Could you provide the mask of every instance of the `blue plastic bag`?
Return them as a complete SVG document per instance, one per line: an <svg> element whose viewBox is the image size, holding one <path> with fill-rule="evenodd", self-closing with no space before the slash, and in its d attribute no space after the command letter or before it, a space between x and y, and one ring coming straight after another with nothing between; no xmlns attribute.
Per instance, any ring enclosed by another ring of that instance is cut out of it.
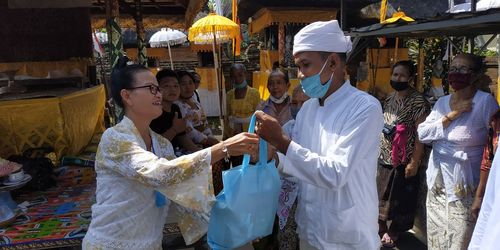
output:
<svg viewBox="0 0 500 250"><path fill-rule="evenodd" d="M249 165L250 155L244 155L243 161L242 165L222 172L224 189L216 196L216 202L212 209L208 229L208 243L211 248L215 250L220 250L233 249L242 246L251 241L268 235L272 233L275 216L278 206L278 198L281 184L274 160L267 164L267 143L261 139L259 146L259 162L255 165ZM250 134L254 132L255 122L255 113L251 118L249 130Z"/></svg>

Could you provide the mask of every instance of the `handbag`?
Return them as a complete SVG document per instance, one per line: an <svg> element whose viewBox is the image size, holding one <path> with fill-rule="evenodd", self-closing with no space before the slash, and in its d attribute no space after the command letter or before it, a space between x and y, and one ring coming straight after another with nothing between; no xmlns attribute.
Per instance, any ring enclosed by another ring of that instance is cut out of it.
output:
<svg viewBox="0 0 500 250"><path fill-rule="evenodd" d="M278 206L278 199L281 185L279 175L274 160L267 162L267 142L260 138L259 147L259 161L254 165L250 165L250 156L245 153L242 165L225 171L223 171L223 190L217 195L215 204L212 209L209 222L207 239L209 246L215 250L220 250L233 249L242 246L248 242L268 235L272 233L275 216ZM249 130L250 134L254 132L255 122L256 119L255 114L251 118Z"/></svg>

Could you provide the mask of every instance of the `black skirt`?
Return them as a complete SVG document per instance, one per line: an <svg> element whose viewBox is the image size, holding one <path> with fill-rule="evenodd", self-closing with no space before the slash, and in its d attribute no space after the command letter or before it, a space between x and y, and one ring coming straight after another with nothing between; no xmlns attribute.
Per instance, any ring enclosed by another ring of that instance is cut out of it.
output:
<svg viewBox="0 0 500 250"><path fill-rule="evenodd" d="M406 165L401 165L395 168L390 165L379 165L377 173L377 186L379 198L379 220L384 221L392 221L389 230L395 232L405 232L413 227L414 220L417 207L417 202L419 183L418 173L414 176L409 178L405 178L405 169Z"/></svg>

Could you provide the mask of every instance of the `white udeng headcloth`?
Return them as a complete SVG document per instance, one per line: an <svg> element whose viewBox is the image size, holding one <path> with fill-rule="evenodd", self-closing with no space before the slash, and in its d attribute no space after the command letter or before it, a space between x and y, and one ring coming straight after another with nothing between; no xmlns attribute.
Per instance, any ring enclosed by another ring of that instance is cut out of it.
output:
<svg viewBox="0 0 500 250"><path fill-rule="evenodd" d="M337 20L330 20L332 21L320 22L315 22L308 25L301 29L294 37L293 56L300 52L309 51L331 52L346 53L352 50L352 43L349 36L345 36L343 32L338 24Z"/></svg>

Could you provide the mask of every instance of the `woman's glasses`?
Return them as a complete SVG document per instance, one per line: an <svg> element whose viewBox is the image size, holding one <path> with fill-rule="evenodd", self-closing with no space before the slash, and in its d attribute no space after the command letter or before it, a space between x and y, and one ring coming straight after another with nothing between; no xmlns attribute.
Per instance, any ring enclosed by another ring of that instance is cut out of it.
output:
<svg viewBox="0 0 500 250"><path fill-rule="evenodd" d="M152 84L150 85L148 85L136 87L127 88L125 89L131 90L145 88L149 88L149 89L151 93L151 94L155 95L159 92L161 92L161 90L159 86Z"/></svg>
<svg viewBox="0 0 500 250"><path fill-rule="evenodd" d="M468 73L472 71L474 71L468 67L464 66L460 67L450 67L449 72L455 72L464 73L462 74Z"/></svg>

